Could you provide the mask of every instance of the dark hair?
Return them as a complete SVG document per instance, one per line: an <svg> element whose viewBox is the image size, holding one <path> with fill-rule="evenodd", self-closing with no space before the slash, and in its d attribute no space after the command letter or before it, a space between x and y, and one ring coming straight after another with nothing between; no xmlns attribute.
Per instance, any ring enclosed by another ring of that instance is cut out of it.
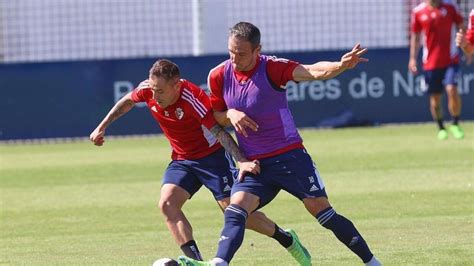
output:
<svg viewBox="0 0 474 266"><path fill-rule="evenodd" d="M172 79L181 77L180 76L180 71L177 65L174 63L168 60L164 59L161 59L156 61L153 65L150 70L150 75L156 76L158 78L162 78L167 81L169 81Z"/></svg>
<svg viewBox="0 0 474 266"><path fill-rule="evenodd" d="M248 22L239 22L232 27L229 32L230 36L243 39L250 42L252 46L253 49L257 48L260 44L260 30L254 25Z"/></svg>

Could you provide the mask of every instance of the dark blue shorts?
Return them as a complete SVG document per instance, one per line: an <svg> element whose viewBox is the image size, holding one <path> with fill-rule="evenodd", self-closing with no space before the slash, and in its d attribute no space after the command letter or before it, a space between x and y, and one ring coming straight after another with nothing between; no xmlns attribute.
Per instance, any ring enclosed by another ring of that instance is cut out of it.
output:
<svg viewBox="0 0 474 266"><path fill-rule="evenodd" d="M317 170L315 165L310 156L304 149L296 149L276 156L260 160L261 172L259 175L248 175L243 182L236 181L232 189L232 193L240 191L248 192L260 197L260 202L258 209L264 206L274 199L281 189L286 191L301 200L306 198L327 197L324 184Z"/></svg>
<svg viewBox="0 0 474 266"><path fill-rule="evenodd" d="M238 172L232 157L222 148L203 158L196 160L173 160L166 169L163 179L163 184L174 184L186 190L192 197L200 188L203 185L211 191L217 201L230 196L231 189Z"/></svg>
<svg viewBox="0 0 474 266"><path fill-rule="evenodd" d="M426 90L428 94L438 94L443 92L446 85L453 85L457 86L457 82L460 74L459 69L459 64L453 64L446 68L430 70L431 71L425 71L424 74Z"/></svg>

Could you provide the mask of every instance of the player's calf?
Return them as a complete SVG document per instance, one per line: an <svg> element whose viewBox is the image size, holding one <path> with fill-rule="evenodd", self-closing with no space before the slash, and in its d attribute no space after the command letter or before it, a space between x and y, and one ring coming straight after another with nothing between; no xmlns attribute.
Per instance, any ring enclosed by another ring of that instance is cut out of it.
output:
<svg viewBox="0 0 474 266"><path fill-rule="evenodd" d="M317 214L316 217L319 223L324 227L332 231L339 240L344 244L352 251L361 258L364 263L368 263L373 261L374 256L370 250L366 242L357 230L352 222L343 216L336 213L336 212L331 206L322 211ZM367 264L370 265L382 265L380 264ZM378 261L375 259L376 263Z"/></svg>

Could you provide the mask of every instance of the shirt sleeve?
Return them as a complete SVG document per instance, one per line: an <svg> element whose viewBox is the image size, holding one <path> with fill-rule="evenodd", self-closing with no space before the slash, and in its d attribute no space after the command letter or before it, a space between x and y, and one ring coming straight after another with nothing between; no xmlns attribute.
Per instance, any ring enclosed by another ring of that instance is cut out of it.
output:
<svg viewBox="0 0 474 266"><path fill-rule="evenodd" d="M267 73L274 85L280 88L284 88L287 82L294 79L293 72L296 67L300 65L298 62L282 58L270 57L267 63Z"/></svg>
<svg viewBox="0 0 474 266"><path fill-rule="evenodd" d="M210 104L213 110L218 111L224 111L228 109L223 97L224 75L224 63L215 68L210 71L208 78L208 87L210 91Z"/></svg>
<svg viewBox="0 0 474 266"><path fill-rule="evenodd" d="M194 111L194 115L199 121L203 125L209 130L218 123L217 122L214 117L209 97L204 91L204 90L193 84L188 82L186 86L193 87L193 95L195 99L193 106Z"/></svg>
<svg viewBox="0 0 474 266"><path fill-rule="evenodd" d="M146 81L143 81L133 90L131 95L132 101L134 101L136 103L142 102L146 102L147 100L148 99L152 97L152 92L150 88L149 87L148 80L144 80Z"/></svg>
<svg viewBox="0 0 474 266"><path fill-rule="evenodd" d="M457 26L458 25L462 23L463 23L463 17L457 5L453 3L451 6L452 6L453 14L453 19Z"/></svg>

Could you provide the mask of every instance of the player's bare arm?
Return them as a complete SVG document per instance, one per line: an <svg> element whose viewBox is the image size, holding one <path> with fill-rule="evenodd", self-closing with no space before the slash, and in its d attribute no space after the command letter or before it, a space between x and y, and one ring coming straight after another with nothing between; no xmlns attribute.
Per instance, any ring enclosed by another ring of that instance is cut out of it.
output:
<svg viewBox="0 0 474 266"><path fill-rule="evenodd" d="M117 102L102 121L97 127L90 135L90 140L95 144L93 145L102 146L104 142L104 138L105 130L111 123L133 108L135 104L131 98L131 92L130 92Z"/></svg>
<svg viewBox="0 0 474 266"><path fill-rule="evenodd" d="M212 134L216 137L224 148L235 158L239 165L239 180L243 181L242 180L246 172L247 173L251 173L256 174L260 173L260 168L258 160L250 161L242 154L237 144L230 134L224 130L221 126L215 124L210 130Z"/></svg>
<svg viewBox="0 0 474 266"><path fill-rule="evenodd" d="M220 125L225 128L228 127L232 126L231 122L230 121L227 117L227 110L225 111L214 111L213 113L214 117L218 123Z"/></svg>
<svg viewBox="0 0 474 266"><path fill-rule="evenodd" d="M361 56L367 52L367 48L362 48L360 44L356 44L351 51L347 53L342 56L340 62L335 62L323 61L317 62L311 65L300 65L294 69L293 76L295 81L321 80L330 79L335 77L340 74L346 70L354 68L358 63L364 62L368 62L368 59Z"/></svg>
<svg viewBox="0 0 474 266"><path fill-rule="evenodd" d="M214 116L219 124L225 127L229 126L233 126L236 131L246 137L248 136L246 129L247 127L256 132L258 129L258 124L244 113L235 109L231 109L221 112L214 112Z"/></svg>
<svg viewBox="0 0 474 266"><path fill-rule="evenodd" d="M410 55L408 67L411 72L415 74L418 72L417 64L417 60L418 54L420 47L420 34L418 33L412 33L410 39Z"/></svg>

